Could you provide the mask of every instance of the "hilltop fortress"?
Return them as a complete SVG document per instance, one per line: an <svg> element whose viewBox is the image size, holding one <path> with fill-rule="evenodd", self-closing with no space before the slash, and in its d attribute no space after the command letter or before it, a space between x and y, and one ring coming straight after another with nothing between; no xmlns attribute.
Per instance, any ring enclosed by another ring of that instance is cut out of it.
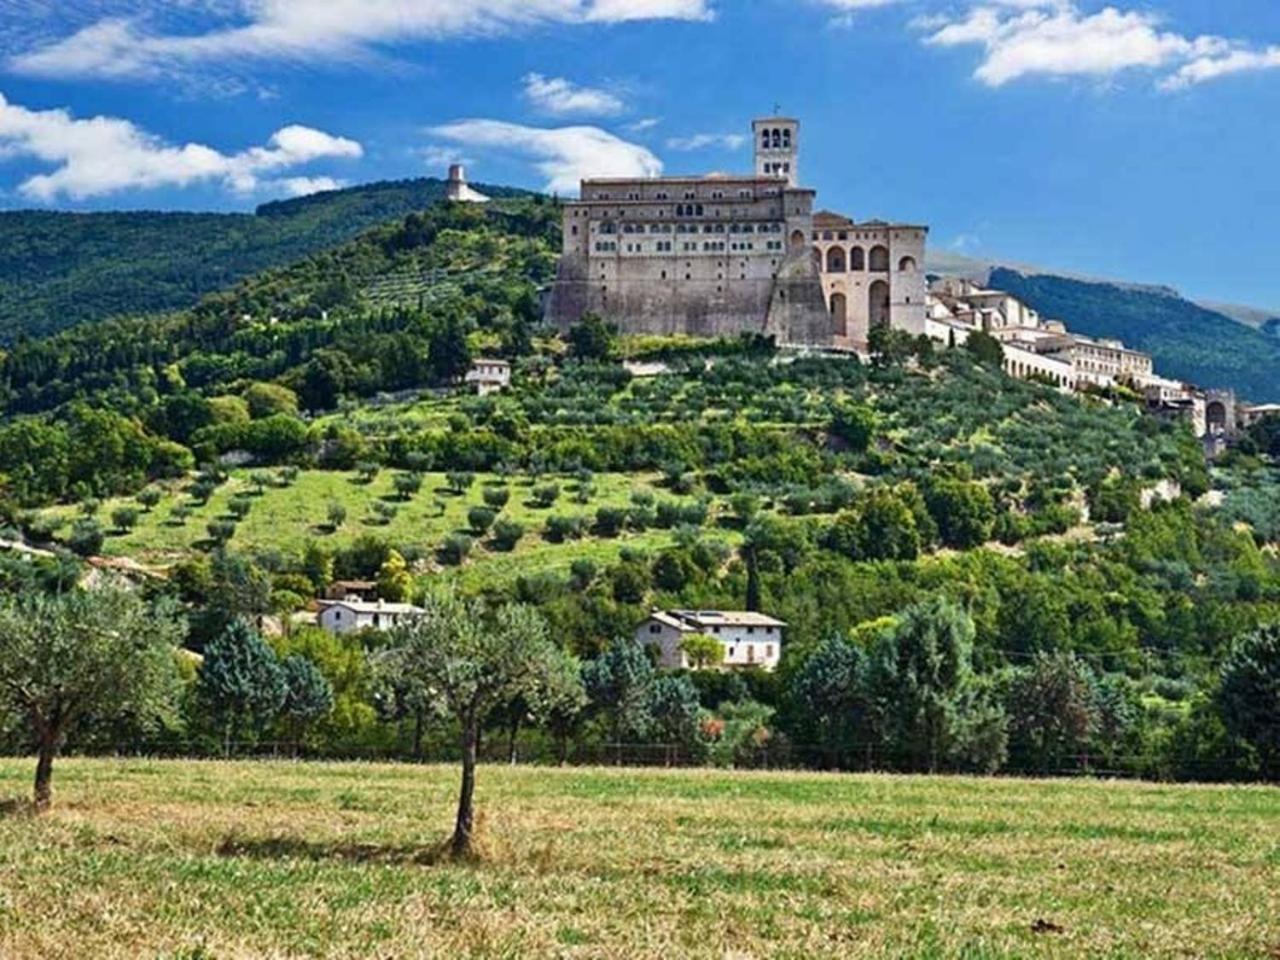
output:
<svg viewBox="0 0 1280 960"><path fill-rule="evenodd" d="M858 224L849 218L815 210L816 191L799 185L800 123L792 118L773 117L754 120L755 173L748 175L583 180L579 200L565 204L562 260L547 302L547 320L563 328L594 311L627 332L713 336L755 333L774 336L780 344L865 350L870 326L882 323L917 334L925 333L926 287L923 271L926 227L875 222Z"/></svg>

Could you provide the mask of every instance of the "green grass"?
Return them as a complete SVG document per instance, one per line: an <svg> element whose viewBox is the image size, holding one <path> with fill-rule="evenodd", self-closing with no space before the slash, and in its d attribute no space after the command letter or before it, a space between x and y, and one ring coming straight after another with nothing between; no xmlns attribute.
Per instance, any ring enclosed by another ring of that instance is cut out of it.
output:
<svg viewBox="0 0 1280 960"><path fill-rule="evenodd" d="M658 475L602 474L593 477L590 503L577 503L578 481L560 476L532 482L527 478L503 480L494 475L479 474L473 487L460 497L447 489L444 474L426 474L421 491L409 501L400 500L394 489L395 470L384 469L371 484L364 484L351 472L301 471L292 487L268 487L257 497L251 470L235 471L204 506L194 506L182 483L165 486L162 502L150 513L140 514L138 525L126 534L115 530L106 539L104 554L132 558L144 564L162 565L203 548L208 540L208 522L229 517L228 504L236 496L251 495L252 511L239 523L230 545L237 550L300 553L307 540L316 540L339 549L365 534L374 534L395 545L435 549L452 533L469 533L467 511L482 504L486 486L508 486L512 497L500 515L525 525L526 535L513 553L488 549L481 540L460 575L469 582L489 584L533 571L566 571L574 559L589 558L605 564L614 561L624 546L653 550L671 543L671 531L653 530L607 539L594 538L568 543L549 543L542 534L547 517L556 514L593 516L601 506L627 506L634 491L647 491L662 499L678 499L657 487ZM560 485L561 497L551 509L536 507L529 501L534 487L548 481ZM336 532L328 529L328 507L335 501L346 507L347 520ZM96 516L109 528L114 508L135 502L127 498L103 502ZM388 524L376 520L373 506L381 502L396 506L398 513ZM177 504L193 505L193 512L182 525L173 520L172 511ZM69 522L79 514L75 506L50 510L51 515ZM734 531L718 531L713 535L732 543L741 537Z"/></svg>
<svg viewBox="0 0 1280 960"><path fill-rule="evenodd" d="M24 957L794 957L1268 957L1280 944L1280 793L1270 789L976 779L485 767L480 772L479 798L487 860L476 866L442 865L431 853L447 834L457 777L452 767L434 767L73 760L58 764L54 813L38 821L12 814L0 820L0 956ZM0 761L0 797L26 793L31 762Z"/></svg>

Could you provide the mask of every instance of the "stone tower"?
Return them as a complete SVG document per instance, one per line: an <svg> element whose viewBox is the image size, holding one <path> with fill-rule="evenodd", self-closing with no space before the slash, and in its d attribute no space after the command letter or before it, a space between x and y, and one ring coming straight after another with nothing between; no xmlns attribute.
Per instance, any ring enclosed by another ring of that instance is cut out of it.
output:
<svg viewBox="0 0 1280 960"><path fill-rule="evenodd" d="M772 117L753 120L753 129L755 144L755 172L758 177L784 177L792 189L799 186L798 166L799 148L799 121L789 118Z"/></svg>

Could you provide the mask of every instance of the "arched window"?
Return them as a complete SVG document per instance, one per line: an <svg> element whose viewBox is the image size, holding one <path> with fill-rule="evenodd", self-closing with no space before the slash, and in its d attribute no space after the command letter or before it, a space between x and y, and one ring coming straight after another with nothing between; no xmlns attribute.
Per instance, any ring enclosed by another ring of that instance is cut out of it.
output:
<svg viewBox="0 0 1280 960"><path fill-rule="evenodd" d="M905 256L899 261L899 272L915 272L917 266L916 261L913 257Z"/></svg>
<svg viewBox="0 0 1280 960"><path fill-rule="evenodd" d="M792 248L797 250L803 247L806 243L805 234L799 230L795 230L790 236L790 245Z"/></svg>
<svg viewBox="0 0 1280 960"><path fill-rule="evenodd" d="M762 140L761 145L762 149L768 149L770 142L770 134L768 129L762 130Z"/></svg>
<svg viewBox="0 0 1280 960"><path fill-rule="evenodd" d="M783 146L788 149L791 147L791 129L783 129Z"/></svg>
<svg viewBox="0 0 1280 960"><path fill-rule="evenodd" d="M782 145L781 131L775 128L772 132L772 143L771 145L773 149L780 149Z"/></svg>
<svg viewBox="0 0 1280 960"><path fill-rule="evenodd" d="M866 267L864 249L858 246L853 246L850 251L850 258L849 267L850 271L863 271Z"/></svg>
<svg viewBox="0 0 1280 960"><path fill-rule="evenodd" d="M827 251L826 260L826 270L830 273L841 273L845 272L846 268L845 254L843 248L837 246L833 246Z"/></svg>
<svg viewBox="0 0 1280 960"><path fill-rule="evenodd" d="M889 272L889 252L887 247L883 246L874 246L869 253L869 268L871 272Z"/></svg>

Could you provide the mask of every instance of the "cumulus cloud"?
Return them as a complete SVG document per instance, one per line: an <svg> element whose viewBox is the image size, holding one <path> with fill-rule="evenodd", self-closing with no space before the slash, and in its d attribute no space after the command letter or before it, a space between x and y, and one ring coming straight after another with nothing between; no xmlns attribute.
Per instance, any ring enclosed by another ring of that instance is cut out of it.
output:
<svg viewBox="0 0 1280 960"><path fill-rule="evenodd" d="M1143 10L1126 10L1111 6L1088 13L1072 0L988 0L959 15L935 15L918 19L915 25L926 32L925 44L937 47L981 46L985 55L975 72L976 79L993 88L1032 76L1109 78L1128 70L1144 70L1163 74L1158 86L1169 90L1230 73L1276 66L1274 51L1252 51L1247 44L1212 35L1188 36L1166 28L1160 16Z"/></svg>
<svg viewBox="0 0 1280 960"><path fill-rule="evenodd" d="M142 18L116 16L102 19L71 35L10 57L9 66L15 71L39 76L121 78L171 74L197 64L217 64L246 59L297 61L316 66L317 57L341 61L361 60L377 57L383 48L407 42L493 35L553 24L618 23L651 19L708 20L714 15L709 0L414 0L235 0L235 13L207 32L192 34L152 32Z"/></svg>
<svg viewBox="0 0 1280 960"><path fill-rule="evenodd" d="M747 141L747 137L740 134L717 134L702 133L684 137L669 138L666 142L667 149L678 151L693 151L711 148L718 148L728 150L739 150Z"/></svg>
<svg viewBox="0 0 1280 960"><path fill-rule="evenodd" d="M613 116L623 112L625 103L616 95L604 90L579 86L563 78L550 78L538 73L529 73L523 79L525 97L539 110L559 116L576 115Z"/></svg>
<svg viewBox="0 0 1280 960"><path fill-rule="evenodd" d="M577 193L581 179L596 177L655 177L662 173L663 163L646 148L626 141L600 128L589 126L575 126L549 129L526 126L489 119L469 119L431 128L431 135L473 148L487 148L505 150L530 158L546 180L546 189L559 194Z"/></svg>
<svg viewBox="0 0 1280 960"><path fill-rule="evenodd" d="M267 144L229 155L202 144L171 145L124 119L102 116L80 120L64 110L31 110L0 97L0 155L28 159L54 167L52 171L31 176L19 185L21 195L46 204L62 197L84 199L128 190L187 186L199 183L216 183L243 194L274 186L290 192L338 182L330 180L295 178L276 181L270 177L318 160L359 158L363 153L360 143L303 126L288 126L274 133Z"/></svg>

